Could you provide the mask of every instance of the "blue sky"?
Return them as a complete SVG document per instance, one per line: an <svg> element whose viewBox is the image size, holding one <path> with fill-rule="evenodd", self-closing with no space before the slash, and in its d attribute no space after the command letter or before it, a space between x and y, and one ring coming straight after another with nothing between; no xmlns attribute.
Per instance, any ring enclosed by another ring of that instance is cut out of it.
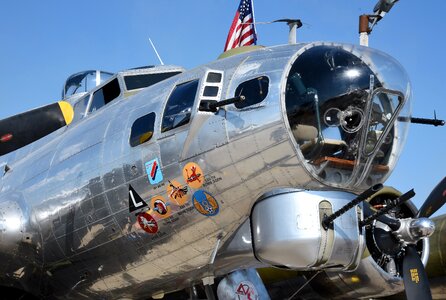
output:
<svg viewBox="0 0 446 300"><path fill-rule="evenodd" d="M1 70L0 91L0 119L59 100L63 83L70 74L86 69L99 69L113 72L137 66L159 64L148 40L149 36L155 44L164 62L189 68L212 61L222 52L228 31L239 0L105 0L51 1L15 0L2 2L0 10L0 64ZM419 117L432 117L435 108L438 118L446 119L446 70L444 28L441 24L446 8L446 0L419 1L401 0L374 29L370 39L370 46L386 52L397 59L407 70L413 86L413 115ZM332 41L358 44L358 18L360 14L371 13L376 1L358 0L254 0L256 22L264 22L284 18L300 18L305 25L298 31L297 38L299 42ZM446 163L445 152L446 128L412 124L407 142L397 167L386 184L392 185L404 192L414 187L416 194L414 201L418 208L435 185L445 176ZM258 25L258 43L267 46L287 43L287 28L282 24ZM437 215L446 211L444 207Z"/></svg>

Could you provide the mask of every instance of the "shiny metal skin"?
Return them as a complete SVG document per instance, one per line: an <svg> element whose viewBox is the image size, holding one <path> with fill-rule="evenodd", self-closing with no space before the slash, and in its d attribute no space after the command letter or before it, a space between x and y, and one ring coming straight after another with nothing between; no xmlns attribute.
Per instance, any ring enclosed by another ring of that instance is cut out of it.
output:
<svg viewBox="0 0 446 300"><path fill-rule="evenodd" d="M401 277L393 275L389 270L385 270L375 261L371 255L367 255L366 257L362 258L358 268L352 272L333 272L327 271L321 276L316 279L316 282L311 283L316 292L325 297L329 297L333 299L351 299L374 298L379 298L394 295L404 291L404 285ZM421 241L423 254L421 258L425 265L429 255L429 239L424 239ZM326 286L326 290L321 289L322 286Z"/></svg>
<svg viewBox="0 0 446 300"><path fill-rule="evenodd" d="M285 101L287 77L295 61L310 48L323 47L328 51L341 49L367 62L376 74L383 74L391 67L394 74L405 74L394 60L378 51L351 45L314 43L264 48L215 61L167 79L127 97L120 97L94 112L36 142L0 158L1 165L8 166L0 181L1 238L7 241L0 248L0 256L3 262L0 283L5 286L13 286L42 297L69 298L140 299L185 289L219 273L219 255L213 260L216 249L230 241L250 216L254 205L261 196L285 188L313 190L305 196L322 199L322 190L328 191L327 202L335 209L341 207L368 185L384 181L393 169L402 146L400 137L395 136L393 141L386 140L388 159L379 163L383 167L377 171L373 164L376 151L354 166L346 164L349 160L320 162L315 166L313 161L306 160L290 126ZM199 111L199 106L205 95L206 77L210 70L223 74L214 100L219 101L234 97L237 87L244 82L260 77L268 77L268 94L262 101L241 109L232 104L222 107L215 113ZM329 263L340 264L345 268L356 266L362 247L357 230L357 212L353 210L335 222L336 233L333 251L327 256ZM167 100L176 86L198 79L198 91L194 99L189 123L167 131L162 130L162 119ZM156 216L158 231L150 233L145 230L135 212L129 212L129 193L130 185L147 204L156 217L152 202L157 196L169 201L171 216L167 218ZM135 147L129 145L130 132L135 120L150 113L156 113L155 128L150 141ZM297 198L271 214L277 219L290 208L316 226L317 208L311 207L310 215L306 214L305 198ZM295 261L290 266L302 266L306 262L313 263L321 257L312 255L319 250L321 238L316 235L320 228L314 231L310 241L298 246L311 253L303 260L293 258L289 252L287 258ZM170 184L175 183L187 189L188 201L180 205L171 198ZM163 180L151 185L146 165L156 158ZM404 75L403 84L394 80L381 81L404 94L404 101L409 101L410 92ZM272 245L264 244L256 250L270 262L281 261L278 253L270 252ZM201 168L201 185L192 185L189 180L190 162ZM205 195L208 210L199 210L198 197ZM372 59L376 54L388 64L379 65ZM259 225L263 216L259 214L252 219ZM384 144L382 139L375 141L375 149ZM266 199L264 203L273 210L272 202ZM11 219L19 220L8 230ZM305 220L297 226L309 227ZM365 131L355 137L364 138ZM341 188L349 192L332 191ZM345 231L346 241L340 234ZM322 174L324 168L330 176ZM228 264L228 269L236 266Z"/></svg>
<svg viewBox="0 0 446 300"><path fill-rule="evenodd" d="M342 271L356 268L359 263L363 250L360 246L360 240L364 238L359 234L358 215L356 209L351 209L334 221L333 229L324 230L321 225L323 217L341 208L351 200L355 198L354 194L342 192L335 192L295 191L285 190L266 197L262 197L254 206L251 219L254 251L257 258L267 264L299 270L317 270L327 268Z"/></svg>
<svg viewBox="0 0 446 300"><path fill-rule="evenodd" d="M401 224L399 229L392 233L403 243L408 243L412 244L417 242L422 238L429 237L434 233L435 229L435 225L433 221L427 218L423 218L413 219L410 218L406 219L400 219Z"/></svg>
<svg viewBox="0 0 446 300"><path fill-rule="evenodd" d="M18 249L18 244L22 239L23 225L25 217L21 208L17 202L13 201L0 202L0 245L2 252L14 252Z"/></svg>
<svg viewBox="0 0 446 300"><path fill-rule="evenodd" d="M345 203L354 198L355 195L343 192L326 192L306 191L291 189L278 189L263 195L256 203L251 214L251 218L245 221L231 238L219 249L215 264L218 274L226 274L236 269L253 267L260 268L272 265L289 269L304 270L317 270L327 268L343 271L356 269L360 261L364 245L363 238L358 229L359 216L354 208L336 221L333 227L327 231L322 230L321 220L325 214L342 207Z"/></svg>
<svg viewBox="0 0 446 300"><path fill-rule="evenodd" d="M226 243L219 248L216 258L215 263L216 275L222 275L227 274L235 270L239 269L258 268L267 267L268 265L258 260L255 256L252 244L252 237L251 220L247 219Z"/></svg>
<svg viewBox="0 0 446 300"><path fill-rule="evenodd" d="M358 268L353 272L322 272L313 280L308 284L313 288L303 293L299 293L299 296L304 299L325 299L329 298L334 299L356 299L371 298L394 299L406 299L404 292L404 286L401 278L394 276L389 272L382 269L366 251ZM446 245L445 241L446 215L442 215L432 219L435 223L436 229L432 236L428 239L423 239L422 243L423 250L422 261L426 263L428 256L430 256L426 266L432 293L434 299L443 299L446 289L446 262L443 256ZM287 270L280 270L276 268L263 268L260 273L271 294L271 288L274 288L273 292L286 290L285 295L291 295L297 287L293 287L291 279L295 280L300 279L298 287L304 284L315 273L302 272L298 272ZM388 193L388 187L385 187L385 193ZM411 205L415 210L415 206Z"/></svg>

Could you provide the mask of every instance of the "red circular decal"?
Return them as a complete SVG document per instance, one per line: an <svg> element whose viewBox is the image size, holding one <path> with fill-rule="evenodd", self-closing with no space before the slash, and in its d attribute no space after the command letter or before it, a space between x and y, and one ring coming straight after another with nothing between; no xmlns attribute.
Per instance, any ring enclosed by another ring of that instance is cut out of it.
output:
<svg viewBox="0 0 446 300"><path fill-rule="evenodd" d="M138 222L141 228L148 233L154 234L155 233L158 231L158 225L156 221L149 213L145 212L141 213L137 216Z"/></svg>
<svg viewBox="0 0 446 300"><path fill-rule="evenodd" d="M158 196L153 197L151 201L152 214L153 214L155 219L158 220L167 218L171 216L171 208L169 203L165 201L163 197L158 195Z"/></svg>

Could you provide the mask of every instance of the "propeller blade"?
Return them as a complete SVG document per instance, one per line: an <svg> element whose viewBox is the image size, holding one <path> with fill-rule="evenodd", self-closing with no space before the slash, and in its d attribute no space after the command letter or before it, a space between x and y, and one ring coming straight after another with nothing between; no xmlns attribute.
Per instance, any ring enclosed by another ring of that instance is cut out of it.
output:
<svg viewBox="0 0 446 300"><path fill-rule="evenodd" d="M425 202L424 202L417 215L417 217L429 217L433 214L439 209L446 203L446 177L444 177L442 181L435 187L427 198Z"/></svg>
<svg viewBox="0 0 446 300"><path fill-rule="evenodd" d="M38 108L0 120L0 156L16 150L33 142L45 136L62 127L67 125L72 121L74 114L72 106L68 102L60 101L55 103Z"/></svg>
<svg viewBox="0 0 446 300"><path fill-rule="evenodd" d="M429 283L425 269L423 264L417 252L414 245L407 245L405 255L403 259L402 268L403 271L402 276L404 281L405 289L406 296L408 300L427 300L432 299Z"/></svg>

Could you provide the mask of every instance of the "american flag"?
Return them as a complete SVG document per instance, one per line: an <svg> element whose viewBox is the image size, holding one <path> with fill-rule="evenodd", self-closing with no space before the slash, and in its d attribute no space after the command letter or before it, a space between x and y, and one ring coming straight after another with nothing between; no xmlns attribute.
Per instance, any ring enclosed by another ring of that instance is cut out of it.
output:
<svg viewBox="0 0 446 300"><path fill-rule="evenodd" d="M252 0L241 0L238 9L236 13L229 31L224 50L225 51L229 50L233 48L255 44L257 39L256 34L254 23L254 14L253 9Z"/></svg>

